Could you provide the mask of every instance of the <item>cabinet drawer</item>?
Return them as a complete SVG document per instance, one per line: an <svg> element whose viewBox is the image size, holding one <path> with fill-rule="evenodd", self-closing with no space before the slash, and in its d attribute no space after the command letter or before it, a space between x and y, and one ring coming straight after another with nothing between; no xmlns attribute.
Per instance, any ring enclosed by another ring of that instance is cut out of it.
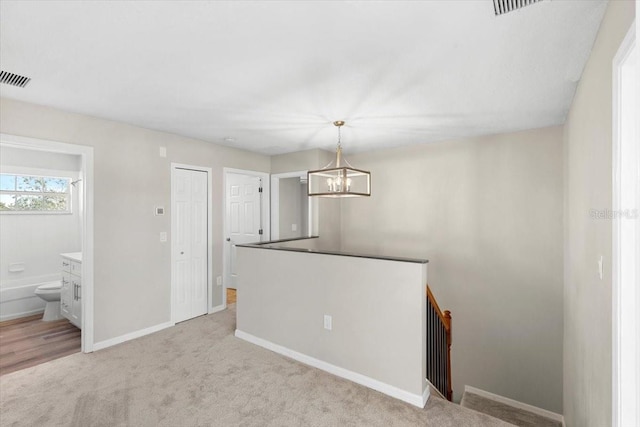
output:
<svg viewBox="0 0 640 427"><path fill-rule="evenodd" d="M76 261L70 261L70 272L73 274L77 276L81 276L81 263L80 263Z"/></svg>
<svg viewBox="0 0 640 427"><path fill-rule="evenodd" d="M62 271L67 272L71 272L71 263L72 261L66 258L62 258L61 261L61 263Z"/></svg>

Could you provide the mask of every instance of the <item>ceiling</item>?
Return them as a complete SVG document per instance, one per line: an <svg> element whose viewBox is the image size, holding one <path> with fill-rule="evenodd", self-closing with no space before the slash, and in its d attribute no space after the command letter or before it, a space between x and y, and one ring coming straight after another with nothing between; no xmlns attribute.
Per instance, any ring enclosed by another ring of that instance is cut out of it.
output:
<svg viewBox="0 0 640 427"><path fill-rule="evenodd" d="M338 135L331 121L347 120L342 134L345 153L563 124L606 7L605 0L547 0L496 18L492 0L450 1L244 1L240 2L140 1L0 1L0 68L33 78L24 89L0 84L0 96L123 122L267 154L275 154L315 148L333 149Z"/></svg>

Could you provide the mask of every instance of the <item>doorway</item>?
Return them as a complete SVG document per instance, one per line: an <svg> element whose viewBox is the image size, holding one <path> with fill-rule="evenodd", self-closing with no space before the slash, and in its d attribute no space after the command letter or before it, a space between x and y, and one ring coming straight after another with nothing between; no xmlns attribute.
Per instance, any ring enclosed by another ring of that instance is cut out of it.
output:
<svg viewBox="0 0 640 427"><path fill-rule="evenodd" d="M94 158L93 147L82 145L4 134L0 134L0 144L4 147L26 150L30 150L35 153L54 153L79 157L79 173L75 182L74 188L78 196L77 208L80 216L79 220L80 226L80 245L82 260L78 265L79 273L82 278L81 285L81 294L76 287L76 294L80 309L81 349L83 353L93 352L94 346L94 291L93 270L94 260L93 255L94 251L93 242L94 235L93 230L94 219L93 206L93 172Z"/></svg>
<svg viewBox="0 0 640 427"><path fill-rule="evenodd" d="M640 84L638 77L640 56L638 52L635 25L632 25L613 60L613 145L612 150L613 168L612 281L613 371L612 410L612 426L623 426L640 425L640 408L637 403L640 398L640 168L640 144L638 140L640 135Z"/></svg>
<svg viewBox="0 0 640 427"><path fill-rule="evenodd" d="M225 168L224 173L225 204L224 233L225 237L223 255L224 260L223 277L223 293L224 305L227 306L227 289L237 289L236 260L236 245L266 241L270 239L269 210L270 193L268 183L269 174L254 171Z"/></svg>
<svg viewBox="0 0 640 427"><path fill-rule="evenodd" d="M172 290L172 322L176 323L191 319L208 313L210 309L211 281L211 226L210 222L211 200L210 168L185 165L172 164L171 216L172 250L171 254Z"/></svg>
<svg viewBox="0 0 640 427"><path fill-rule="evenodd" d="M317 228L314 220L318 216L315 212L316 206L314 198L308 197L307 188L307 171L298 171L271 175L271 236L272 240L306 237L312 236Z"/></svg>

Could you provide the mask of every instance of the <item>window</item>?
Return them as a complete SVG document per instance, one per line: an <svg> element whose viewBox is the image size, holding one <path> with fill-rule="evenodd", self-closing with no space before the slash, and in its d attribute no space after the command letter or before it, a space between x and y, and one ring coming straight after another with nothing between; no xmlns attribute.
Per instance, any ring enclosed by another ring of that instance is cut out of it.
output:
<svg viewBox="0 0 640 427"><path fill-rule="evenodd" d="M70 183L71 179L67 177L55 177L9 174L0 174L0 213L71 213Z"/></svg>

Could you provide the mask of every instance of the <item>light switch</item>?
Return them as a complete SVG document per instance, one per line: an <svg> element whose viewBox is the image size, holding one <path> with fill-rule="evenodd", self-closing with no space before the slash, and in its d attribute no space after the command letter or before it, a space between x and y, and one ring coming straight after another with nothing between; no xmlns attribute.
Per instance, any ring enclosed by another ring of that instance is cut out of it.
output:
<svg viewBox="0 0 640 427"><path fill-rule="evenodd" d="M328 330L332 330L332 316L328 315L324 315L324 329Z"/></svg>
<svg viewBox="0 0 640 427"><path fill-rule="evenodd" d="M163 146L159 147L159 153L160 157L166 158L167 156L167 151L166 147L161 147Z"/></svg>
<svg viewBox="0 0 640 427"><path fill-rule="evenodd" d="M297 224L292 224L291 229L293 231L297 231Z"/></svg>
<svg viewBox="0 0 640 427"><path fill-rule="evenodd" d="M160 232L160 242L167 242L167 232Z"/></svg>
<svg viewBox="0 0 640 427"><path fill-rule="evenodd" d="M602 280L603 280L603 256L600 256L598 262L598 271L599 279Z"/></svg>

